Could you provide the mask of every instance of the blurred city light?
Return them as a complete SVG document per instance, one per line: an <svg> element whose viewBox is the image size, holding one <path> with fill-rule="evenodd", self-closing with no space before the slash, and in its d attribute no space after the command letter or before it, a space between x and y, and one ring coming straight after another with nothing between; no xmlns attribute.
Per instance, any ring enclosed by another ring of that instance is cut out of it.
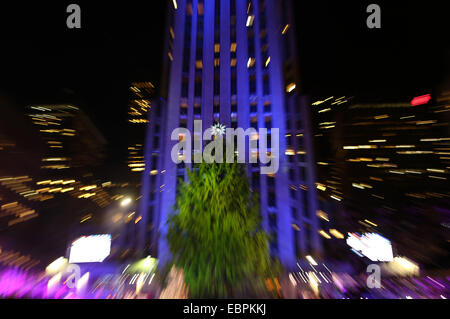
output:
<svg viewBox="0 0 450 319"><path fill-rule="evenodd" d="M120 204L121 204L122 207L125 207L131 204L132 200L130 197L126 197L128 198L123 199Z"/></svg>
<svg viewBox="0 0 450 319"><path fill-rule="evenodd" d="M63 257L60 257L54 261L46 267L46 273L50 275L53 275L61 271L67 266L68 262L68 260L67 259Z"/></svg>

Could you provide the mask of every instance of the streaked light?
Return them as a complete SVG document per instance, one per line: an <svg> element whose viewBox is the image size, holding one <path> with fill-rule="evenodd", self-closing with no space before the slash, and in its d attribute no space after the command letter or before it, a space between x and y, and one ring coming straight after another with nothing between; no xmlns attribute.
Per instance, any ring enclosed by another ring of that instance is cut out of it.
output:
<svg viewBox="0 0 450 319"><path fill-rule="evenodd" d="M79 290L83 289L87 284L89 280L89 276L90 274L91 273L87 272L77 281L76 285L76 289Z"/></svg>
<svg viewBox="0 0 450 319"><path fill-rule="evenodd" d="M329 219L327 214L321 210L320 210L318 211L317 211L316 215L320 218L328 222L329 222Z"/></svg>
<svg viewBox="0 0 450 319"><path fill-rule="evenodd" d="M121 206L124 207L129 205L130 203L131 205L132 199L129 197L126 198L121 201Z"/></svg>
<svg viewBox="0 0 450 319"><path fill-rule="evenodd" d="M323 230L320 230L319 233L320 235L327 239L331 239L331 236Z"/></svg>
<svg viewBox="0 0 450 319"><path fill-rule="evenodd" d="M173 0L174 9L177 10L178 6L177 5L177 1L175 0Z"/></svg>
<svg viewBox="0 0 450 319"><path fill-rule="evenodd" d="M426 95L419 96L412 99L411 101L411 105L414 106L422 105L427 103L431 100L431 96L430 94L426 94Z"/></svg>
<svg viewBox="0 0 450 319"><path fill-rule="evenodd" d="M378 225L366 219L364 221L367 223L372 225L373 226L377 227Z"/></svg>
<svg viewBox="0 0 450 319"><path fill-rule="evenodd" d="M48 281L47 288L48 291L52 291L55 287L60 281L62 276L61 273L59 273L55 275Z"/></svg>
<svg viewBox="0 0 450 319"><path fill-rule="evenodd" d="M97 188L97 186L95 185L91 185L89 186L85 186L80 188L81 191L87 191Z"/></svg>
<svg viewBox="0 0 450 319"><path fill-rule="evenodd" d="M250 68L254 66L255 64L255 58L250 57L248 60L247 67L248 68Z"/></svg>
<svg viewBox="0 0 450 319"><path fill-rule="evenodd" d="M254 19L254 15L249 15L247 19L246 26L249 27L253 25Z"/></svg>
<svg viewBox="0 0 450 319"><path fill-rule="evenodd" d="M314 260L312 256L308 255L305 257L308 261L308 262L314 266L317 266L318 265L316 261Z"/></svg>
<svg viewBox="0 0 450 319"><path fill-rule="evenodd" d="M333 195L329 196L333 199L338 200L336 201L340 201L343 199L335 195Z"/></svg>
<svg viewBox="0 0 450 319"><path fill-rule="evenodd" d="M294 89L295 91L296 85L295 83L291 83L287 85L286 90L287 93L291 93Z"/></svg>
<svg viewBox="0 0 450 319"><path fill-rule="evenodd" d="M335 237L339 239L344 239L344 235L337 230L335 229L331 229L329 230L330 234L331 234Z"/></svg>
<svg viewBox="0 0 450 319"><path fill-rule="evenodd" d="M46 269L46 273L49 274L55 274L59 272L68 264L68 260L67 259L63 257L60 257L54 261L47 266Z"/></svg>

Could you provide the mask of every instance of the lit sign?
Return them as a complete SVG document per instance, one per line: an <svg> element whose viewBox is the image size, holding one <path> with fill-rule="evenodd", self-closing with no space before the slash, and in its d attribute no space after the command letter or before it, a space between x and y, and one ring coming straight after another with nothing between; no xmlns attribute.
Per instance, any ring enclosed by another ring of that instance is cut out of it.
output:
<svg viewBox="0 0 450 319"><path fill-rule="evenodd" d="M378 234L372 233L366 233L361 235L357 233L348 233L348 236L345 242L358 254L364 255L372 261L383 261L381 262L393 261L393 255L391 243L388 239Z"/></svg>
<svg viewBox="0 0 450 319"><path fill-rule="evenodd" d="M70 250L69 263L82 263L101 262L107 258L110 254L111 248L111 234L104 234L102 235L98 235L84 236L79 238L72 243Z"/></svg>

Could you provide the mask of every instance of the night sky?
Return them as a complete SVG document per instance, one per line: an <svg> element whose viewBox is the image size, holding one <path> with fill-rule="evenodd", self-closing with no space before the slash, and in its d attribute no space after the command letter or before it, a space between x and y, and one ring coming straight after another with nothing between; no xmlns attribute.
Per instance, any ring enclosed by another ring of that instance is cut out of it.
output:
<svg viewBox="0 0 450 319"><path fill-rule="evenodd" d="M1 4L0 15L0 90L5 93L21 108L29 103L50 102L58 98L61 92L70 92L101 131L109 142L108 162L112 164L124 155L124 147L118 139L123 135L126 119L128 83L135 80L149 80L158 85L161 75L162 50L166 1L161 0L116 2L115 1L26 1L11 5ZM416 3L409 1L376 1L382 8L382 30L369 30L366 26L366 6L374 1L310 1L295 1L302 82L302 90L316 98L334 95L356 95L369 98L408 98L413 94L429 93L442 80L448 66L448 25L444 7L426 2ZM66 26L66 6L71 3L80 4L82 13L82 29L69 30Z"/></svg>

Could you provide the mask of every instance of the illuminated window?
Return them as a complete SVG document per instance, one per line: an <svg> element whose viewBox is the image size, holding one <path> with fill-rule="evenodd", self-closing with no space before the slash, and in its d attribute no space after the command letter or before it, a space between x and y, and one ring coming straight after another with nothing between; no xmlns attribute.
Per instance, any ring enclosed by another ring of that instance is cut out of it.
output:
<svg viewBox="0 0 450 319"><path fill-rule="evenodd" d="M255 63L255 58L251 58L251 56L248 60L247 67L249 68L254 67Z"/></svg>
<svg viewBox="0 0 450 319"><path fill-rule="evenodd" d="M286 90L287 93L290 93L295 90L296 86L296 84L295 83L291 83L287 85Z"/></svg>
<svg viewBox="0 0 450 319"><path fill-rule="evenodd" d="M202 16L204 13L204 7L203 3L200 3L199 1L198 6L198 14Z"/></svg>
<svg viewBox="0 0 450 319"><path fill-rule="evenodd" d="M249 15L247 19L246 25L247 27L251 27L253 25L254 19L254 15Z"/></svg>

